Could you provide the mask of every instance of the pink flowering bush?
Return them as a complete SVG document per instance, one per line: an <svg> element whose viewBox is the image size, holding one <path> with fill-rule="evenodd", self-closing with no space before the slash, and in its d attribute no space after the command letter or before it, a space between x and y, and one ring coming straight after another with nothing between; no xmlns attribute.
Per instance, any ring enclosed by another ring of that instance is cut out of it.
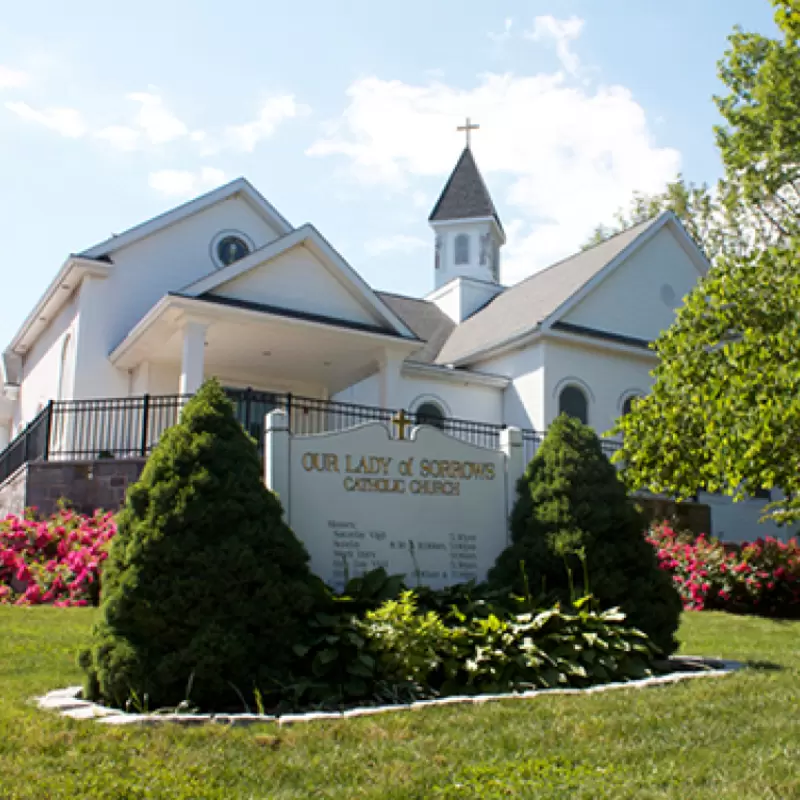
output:
<svg viewBox="0 0 800 800"><path fill-rule="evenodd" d="M100 566L107 557L107 544L117 531L112 514L98 511L92 516L80 515L69 509L63 508L47 519L39 519L32 510L23 517L9 516L0 521L0 604L74 606L94 605L98 603Z"/></svg>
<svg viewBox="0 0 800 800"><path fill-rule="evenodd" d="M670 573L684 603L684 608L694 610L713 609L788 618L800 618L800 545L795 538L785 543L770 537L736 545L726 544L705 535L695 536L691 534L677 533L665 523L651 528L646 537L656 550L660 567Z"/></svg>

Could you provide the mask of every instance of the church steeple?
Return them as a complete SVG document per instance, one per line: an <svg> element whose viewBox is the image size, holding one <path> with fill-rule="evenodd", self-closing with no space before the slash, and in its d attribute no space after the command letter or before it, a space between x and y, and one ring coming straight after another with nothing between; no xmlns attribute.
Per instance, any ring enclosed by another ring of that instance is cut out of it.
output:
<svg viewBox="0 0 800 800"><path fill-rule="evenodd" d="M470 124L468 118L466 127L458 128L467 132L467 143L455 167L429 217L429 221L436 235L436 267L435 284L437 289L457 277L470 278L486 282L499 282L499 248L506 242L502 225L488 190L479 171L469 143L469 133L477 127Z"/></svg>

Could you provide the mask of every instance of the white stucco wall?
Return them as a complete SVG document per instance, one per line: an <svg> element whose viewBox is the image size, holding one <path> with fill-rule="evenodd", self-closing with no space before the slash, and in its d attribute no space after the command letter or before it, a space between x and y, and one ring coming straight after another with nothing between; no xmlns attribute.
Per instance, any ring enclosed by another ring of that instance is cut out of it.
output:
<svg viewBox="0 0 800 800"><path fill-rule="evenodd" d="M564 317L564 321L571 323L652 341L672 323L676 309L698 281L700 273L669 227L664 227L590 293Z"/></svg>
<svg viewBox="0 0 800 800"><path fill-rule="evenodd" d="M434 402L440 405L448 417L500 424L503 420L503 390L486 386L425 377L403 374L398 384L398 392L389 402L390 407L414 411L425 402ZM341 402L348 402L369 405L380 405L381 376L377 373L337 393L332 399Z"/></svg>
<svg viewBox="0 0 800 800"><path fill-rule="evenodd" d="M426 299L435 304L456 323L460 323L482 308L504 289L494 282L479 281L463 278L457 278L427 296Z"/></svg>
<svg viewBox="0 0 800 800"><path fill-rule="evenodd" d="M546 344L539 342L521 349L485 362L480 365L481 370L510 377L512 383L503 391L503 420L509 425L541 431L545 425L544 396L544 376L546 352Z"/></svg>
<svg viewBox="0 0 800 800"><path fill-rule="evenodd" d="M282 255L220 286L211 293L216 295L359 322L374 325L382 323L375 313L370 313L336 277L304 246L299 245Z"/></svg>
<svg viewBox="0 0 800 800"><path fill-rule="evenodd" d="M608 431L622 413L622 405L626 397L632 394L646 394L653 383L650 374L655 365L654 359L645 352L640 355L632 351L619 353L592 346L590 340L585 344L552 339L546 341L546 363L544 373L544 422L546 427L559 415L559 394L564 386L573 385L583 389L588 399L588 422L599 434Z"/></svg>
<svg viewBox="0 0 800 800"><path fill-rule="evenodd" d="M114 265L107 279L91 279L81 298L81 314L86 330L79 343L77 392L80 397L101 397L127 395L130 385L130 375L110 365L108 355L153 305L168 292L175 292L215 270L210 248L213 238L222 231L240 231L252 240L257 249L276 239L278 234L241 198L231 198L113 254Z"/></svg>
<svg viewBox="0 0 800 800"><path fill-rule="evenodd" d="M759 537L771 536L783 540L796 536L800 527L797 525L782 527L770 522L759 523L759 520L768 501L759 499L752 499L735 503L728 497L701 492L698 497L699 502L709 505L711 510L712 526L711 535L729 542L752 541Z"/></svg>
<svg viewBox="0 0 800 800"><path fill-rule="evenodd" d="M70 399L75 384L74 373L76 362L76 347L79 337L79 290L75 291L23 359L23 374L14 422L15 431L35 416L39 409L52 400L57 399L62 370L62 356L67 338L70 337L70 345L66 348L67 360L64 366L66 371L62 384L65 394L62 399Z"/></svg>

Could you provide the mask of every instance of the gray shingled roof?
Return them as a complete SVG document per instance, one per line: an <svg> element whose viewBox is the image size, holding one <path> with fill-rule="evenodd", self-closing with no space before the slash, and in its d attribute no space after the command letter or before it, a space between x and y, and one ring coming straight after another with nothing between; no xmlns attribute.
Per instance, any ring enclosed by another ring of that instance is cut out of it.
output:
<svg viewBox="0 0 800 800"><path fill-rule="evenodd" d="M595 246L574 255L538 272L498 295L482 309L455 328L440 350L434 363L445 364L456 363L478 352L486 350L534 330L543 321L624 250L647 229L662 219L662 215L631 228Z"/></svg>
<svg viewBox="0 0 800 800"><path fill-rule="evenodd" d="M462 153L454 169L429 217L429 221L445 221L483 217L494 217L501 229L503 228L490 195L476 164L470 148L466 147Z"/></svg>
<svg viewBox="0 0 800 800"><path fill-rule="evenodd" d="M442 346L455 328L454 322L432 302L421 299L381 292L375 292L378 296L407 326L426 345L409 355L408 360L426 363L433 363Z"/></svg>

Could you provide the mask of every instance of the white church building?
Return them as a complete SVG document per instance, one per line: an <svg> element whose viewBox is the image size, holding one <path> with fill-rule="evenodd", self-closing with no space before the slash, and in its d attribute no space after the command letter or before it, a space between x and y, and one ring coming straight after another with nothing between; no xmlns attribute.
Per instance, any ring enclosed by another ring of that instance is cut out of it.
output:
<svg viewBox="0 0 800 800"><path fill-rule="evenodd" d="M467 420L492 426L514 426L542 433L561 411L577 416L602 433L608 431L634 398L647 393L656 357L648 345L672 322L676 307L709 267L703 255L672 213L666 213L561 261L508 288L499 283L499 266L506 234L469 146L465 147L430 216L433 291L423 299L387 293L371 288L311 223L294 227L243 177L68 258L2 354L0 396L0 453L50 407L79 408L80 402L173 397L194 393L206 377L216 376L227 389L303 397L315 401L405 410L421 420L440 425L447 420ZM714 530L729 538L754 537L762 500L733 505L726 500L703 497L714 506ZM81 423L77 412L55 432L48 430L50 456L60 448L73 457L82 449L71 444Z"/></svg>

